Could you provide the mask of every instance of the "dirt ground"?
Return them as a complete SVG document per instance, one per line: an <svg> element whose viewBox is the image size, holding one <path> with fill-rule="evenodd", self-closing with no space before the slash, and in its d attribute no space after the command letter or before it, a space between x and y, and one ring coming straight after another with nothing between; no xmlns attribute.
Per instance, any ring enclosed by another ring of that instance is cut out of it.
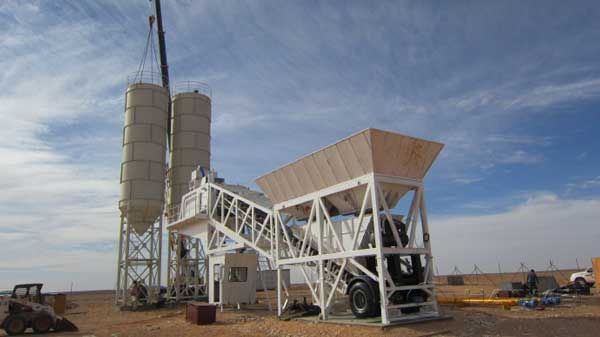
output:
<svg viewBox="0 0 600 337"><path fill-rule="evenodd" d="M266 300L274 301L274 292L258 292L259 304L237 310L232 308L226 308L222 311L217 310L217 323L206 326L194 326L185 321L183 305L148 311L122 312L114 308L112 292L91 292L70 295L69 302L74 304L65 315L80 327L80 331L75 333L54 333L50 336L125 337L158 337L213 336L217 337L230 336L292 337L333 336L347 337L398 336L415 337L440 336L600 336L600 295L582 297L578 299L565 299L561 305L546 308L542 310L527 310L516 307L509 310L504 310L498 306L468 306L442 305L443 312L453 318L447 320L419 323L385 328L308 322L304 321L279 321L276 317L276 313L268 310ZM489 274L489 277L476 279L466 278L467 285L458 287L444 285L445 279L439 278L440 285L438 289L441 294L461 294L466 290L481 289L492 290L499 277ZM298 287L294 293L300 298L305 295L306 291ZM508 275L504 275L499 278L505 279Z"/></svg>
<svg viewBox="0 0 600 337"><path fill-rule="evenodd" d="M439 276L434 279L435 283L441 286L437 287L438 299L451 299L469 297L475 297L477 293L485 297L489 297L493 291L499 288L501 282L526 282L526 273L520 272L513 273L502 273L470 274L462 276L466 285L460 286L448 286L447 276ZM581 270L562 270L558 271L538 271L537 276L553 276L560 285L566 285L569 281L569 276L573 273Z"/></svg>

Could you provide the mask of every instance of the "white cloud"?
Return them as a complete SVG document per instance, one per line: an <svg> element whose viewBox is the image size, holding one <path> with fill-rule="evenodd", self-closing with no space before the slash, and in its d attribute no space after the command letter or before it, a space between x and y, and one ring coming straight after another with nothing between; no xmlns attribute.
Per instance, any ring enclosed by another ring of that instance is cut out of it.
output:
<svg viewBox="0 0 600 337"><path fill-rule="evenodd" d="M576 100L580 101L594 97L600 96L600 79L585 79L576 81L564 83L551 83L542 85L531 89L514 99L509 105L511 107L523 107L540 109L548 106L560 104Z"/></svg>
<svg viewBox="0 0 600 337"><path fill-rule="evenodd" d="M502 143L520 145L538 145L547 146L552 144L552 137L547 136L543 137L537 137L529 135L516 135L506 133L508 134L494 134L483 138L484 142L489 143Z"/></svg>
<svg viewBox="0 0 600 337"><path fill-rule="evenodd" d="M457 177L452 180L454 183L467 185L479 182L483 180L483 178L479 177Z"/></svg>
<svg viewBox="0 0 600 337"><path fill-rule="evenodd" d="M542 162L544 159L543 155L529 153L522 150L518 150L504 156L499 159L499 162L505 164L534 164Z"/></svg>
<svg viewBox="0 0 600 337"><path fill-rule="evenodd" d="M503 265L503 270L516 270L521 262L543 270L551 259L561 267L573 267L577 256L581 262L598 255L597 243L600 238L600 228L598 221L600 217L600 199L562 199L551 193L540 193L532 195L524 202L506 211L489 215L436 217L431 220L432 243L435 255L438 259L440 272L447 273L456 265L463 269L467 269L474 264L478 264L483 269L490 272L496 270L498 261Z"/></svg>
<svg viewBox="0 0 600 337"><path fill-rule="evenodd" d="M587 189L596 188L600 187L600 176L596 176L596 177L589 179L584 180L576 183L571 183L567 184L567 187L571 189L575 188L580 189Z"/></svg>

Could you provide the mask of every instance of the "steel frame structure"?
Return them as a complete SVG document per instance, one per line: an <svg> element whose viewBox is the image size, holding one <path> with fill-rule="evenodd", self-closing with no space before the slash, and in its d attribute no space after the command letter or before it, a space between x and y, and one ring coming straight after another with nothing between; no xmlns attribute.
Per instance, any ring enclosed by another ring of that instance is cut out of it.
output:
<svg viewBox="0 0 600 337"><path fill-rule="evenodd" d="M214 183L208 183L207 192L209 197L207 214L210 227L206 252L209 255L226 251L244 248L250 248L269 259L273 259L274 240L272 228L272 210L256 203ZM188 199L184 195L184 204Z"/></svg>
<svg viewBox="0 0 600 337"><path fill-rule="evenodd" d="M172 301L193 300L206 295L207 272L203 247L199 239L181 234L176 230L169 230L168 237L168 249L167 292L166 299Z"/></svg>
<svg viewBox="0 0 600 337"><path fill-rule="evenodd" d="M172 228L176 228L199 222L207 224L204 250L206 254L206 260L210 259L211 255L239 249L248 248L253 250L266 259L269 265L274 265L274 251L276 244L272 209L259 204L215 183L209 183L193 190L183 196L177 220L168 225ZM283 286L287 294L287 285L283 284ZM207 195L209 197L203 200L203 195Z"/></svg>
<svg viewBox="0 0 600 337"><path fill-rule="evenodd" d="M155 222L143 233L137 233L133 225L128 224L125 216L121 216L119 234L118 265L115 304L121 307L128 307L131 303L130 290L134 281L137 281L146 288L147 292L146 304L152 304L158 302L160 295L162 240L162 216Z"/></svg>
<svg viewBox="0 0 600 337"><path fill-rule="evenodd" d="M186 194L183 198L178 220L169 225L175 227L202 221L208 224L205 249L207 256L237 249L250 248L274 263L277 270L277 301L278 315L282 314L288 303L289 292L282 279L283 266L297 266L310 290L314 303L321 307L321 319L326 320L330 318L332 303L336 293L345 294L348 286L343 279L344 270L351 266L377 283L380 294L381 324L388 325L408 320L440 317L433 281L433 262L423 184L420 180L369 173L363 176L287 201L274 205L272 209L258 204L215 183L209 183ZM334 230L332 217L325 206L327 198L333 194L363 187L365 192L357 217L359 226L354 233L352 242L348 248L344 246ZM408 244L403 246L397 231L392 231L396 245L384 248L382 235L384 218L393 223L393 216L386 200L383 184L414 192L406 220L409 237ZM395 285L385 262L385 257L389 255L409 256L415 254L424 257L424 281L420 284L399 286ZM310 215L306 220L305 238L301 240L291 237L288 225L294 220L285 209L307 204L311 204ZM422 303L393 304L389 300L395 292L420 289L430 295L429 300ZM375 244L367 247L360 247L357 240L360 231L370 231L374 234ZM378 265L375 273L366 268L357 258L374 256ZM309 248L312 239L309 233L312 225L317 227L317 252ZM323 245L324 231L332 235L334 244L326 252ZM401 309L419 306L422 310L417 314L402 314ZM311 278L310 272L316 270L318 275L315 283ZM202 194L209 196L202 205Z"/></svg>
<svg viewBox="0 0 600 337"><path fill-rule="evenodd" d="M433 283L433 266L423 185L421 181L399 177L383 176L372 173L278 204L274 205L275 237L282 239L276 240L275 255L278 280L277 299L278 315L281 315L289 299L283 299L281 273L283 266L298 265L312 294L314 303L321 307L321 319L326 320L330 317L332 301L336 292L344 295L347 287L342 280L343 269L348 265L353 265L378 284L380 296L381 324L387 325L411 319L439 317L439 310L435 294L435 287ZM359 226L372 226L375 242L373 247L357 247L357 237L360 229L356 230L350 247L344 247L332 226L332 221L324 202L327 197L334 194L359 187L366 188L358 217ZM407 219L409 235L409 243L403 247L397 232L393 230L396 247L382 247L382 223L380 216L385 217L393 224L391 211L383 192L381 183L398 185L414 192ZM291 219L283 216L286 208L302 205L308 202L312 204L307 226L318 226L317 235L318 254L310 255L303 241L300 247L291 240L286 227ZM424 283L416 285L395 286L385 262L385 256L394 254L404 256L417 254L425 257ZM392 304L389 299L396 291L421 289L430 295L428 301L422 303ZM374 256L377 262L377 273L371 272L356 260L357 257ZM323 248L323 233L327 227L334 238L333 251L325 252ZM306 272L306 268L316 266L318 271L317 283L313 284ZM417 314L401 314L401 308L420 307L424 310ZM362 220L370 210L377 210L378 216L373 216L371 221L364 224ZM422 244L417 243L417 227L421 228Z"/></svg>

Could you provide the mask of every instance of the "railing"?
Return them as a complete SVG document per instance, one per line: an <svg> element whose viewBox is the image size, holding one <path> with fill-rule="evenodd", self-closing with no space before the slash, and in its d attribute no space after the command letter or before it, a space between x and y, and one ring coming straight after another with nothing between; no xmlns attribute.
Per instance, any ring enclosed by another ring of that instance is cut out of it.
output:
<svg viewBox="0 0 600 337"><path fill-rule="evenodd" d="M181 93L200 93L212 99L212 88L206 83L198 81L179 81L171 84L170 83L171 95L174 96ZM127 76L127 85L138 84L153 84L162 86L163 82L162 74L158 72L146 71L134 72Z"/></svg>
<svg viewBox="0 0 600 337"><path fill-rule="evenodd" d="M153 84L157 85L162 86L162 74L157 72L145 71L140 72L136 72L132 73L127 76L127 85L138 84Z"/></svg>
<svg viewBox="0 0 600 337"><path fill-rule="evenodd" d="M193 190L183 195L181 203L172 204L167 207L167 214L168 216L167 221L169 224L174 222L195 216L201 214L207 214L207 204L202 205L201 195L201 191L197 190Z"/></svg>
<svg viewBox="0 0 600 337"><path fill-rule="evenodd" d="M195 81L179 81L174 83L171 87L172 95L174 96L180 93L189 93L193 92L202 94L212 99L212 88L207 84L203 82Z"/></svg>

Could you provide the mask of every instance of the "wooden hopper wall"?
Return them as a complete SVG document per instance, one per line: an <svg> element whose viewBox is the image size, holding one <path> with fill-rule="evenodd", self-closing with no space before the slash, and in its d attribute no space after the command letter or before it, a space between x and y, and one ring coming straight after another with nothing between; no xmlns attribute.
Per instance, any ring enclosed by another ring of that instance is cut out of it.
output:
<svg viewBox="0 0 600 337"><path fill-rule="evenodd" d="M415 179L423 179L442 148L443 144L377 129L369 128L322 149L314 152L280 168L258 178L256 182L273 203L279 203L329 187L364 175L372 172L377 174L410 178Z"/></svg>

